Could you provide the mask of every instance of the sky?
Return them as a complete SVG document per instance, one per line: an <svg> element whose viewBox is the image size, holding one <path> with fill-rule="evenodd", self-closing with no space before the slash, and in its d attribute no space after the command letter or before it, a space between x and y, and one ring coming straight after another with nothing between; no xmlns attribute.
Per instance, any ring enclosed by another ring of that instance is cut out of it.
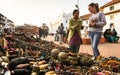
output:
<svg viewBox="0 0 120 75"><path fill-rule="evenodd" d="M63 12L68 13L72 12L75 8L76 9L75 5L77 4L77 0L0 0L0 13L1 13L7 17L8 18L12 20L13 20L16 25L23 25L25 23L31 24L39 26L41 24L45 22L48 22L49 20L56 19L59 15L60 14ZM79 0L80 14L81 15L85 15L83 14L89 13L88 10L88 4L93 3L91 2L99 3L100 7L101 6L110 1L112 0Z"/></svg>

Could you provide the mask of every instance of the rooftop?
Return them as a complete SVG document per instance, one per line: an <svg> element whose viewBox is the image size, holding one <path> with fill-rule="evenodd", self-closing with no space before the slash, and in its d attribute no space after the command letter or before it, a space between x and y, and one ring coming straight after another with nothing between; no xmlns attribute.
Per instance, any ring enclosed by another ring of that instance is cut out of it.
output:
<svg viewBox="0 0 120 75"><path fill-rule="evenodd" d="M6 17L4 15L0 13L0 16Z"/></svg>
<svg viewBox="0 0 120 75"><path fill-rule="evenodd" d="M101 7L101 8L105 8L106 7L117 3L120 2L120 0L113 0L109 2L102 6Z"/></svg>
<svg viewBox="0 0 120 75"><path fill-rule="evenodd" d="M6 20L9 22L14 23L12 20L8 19Z"/></svg>
<svg viewBox="0 0 120 75"><path fill-rule="evenodd" d="M88 20L90 15L91 14L86 14L79 17L83 20Z"/></svg>

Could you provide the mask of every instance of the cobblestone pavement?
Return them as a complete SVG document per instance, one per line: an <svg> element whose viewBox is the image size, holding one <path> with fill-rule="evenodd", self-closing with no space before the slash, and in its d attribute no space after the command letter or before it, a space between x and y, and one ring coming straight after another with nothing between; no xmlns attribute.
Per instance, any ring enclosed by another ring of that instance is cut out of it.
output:
<svg viewBox="0 0 120 75"><path fill-rule="evenodd" d="M120 42L118 43L116 43L112 44L114 43L109 43L101 44L99 45L99 49L102 56L108 57L111 56L115 56L120 58ZM93 54L91 47L91 45L83 45L83 43L80 47L80 48L79 52L82 53L86 53ZM46 38L42 40L54 41L57 45L58 44L60 43L55 41L54 40L54 37L53 36L49 36ZM68 44L63 43L62 46L64 46L68 47Z"/></svg>

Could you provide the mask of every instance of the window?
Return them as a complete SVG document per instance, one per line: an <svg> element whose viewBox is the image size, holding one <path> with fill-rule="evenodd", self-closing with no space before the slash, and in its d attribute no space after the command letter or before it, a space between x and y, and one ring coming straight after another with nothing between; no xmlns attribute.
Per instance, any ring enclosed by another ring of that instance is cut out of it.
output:
<svg viewBox="0 0 120 75"><path fill-rule="evenodd" d="M110 15L110 20L114 20L114 15Z"/></svg>
<svg viewBox="0 0 120 75"><path fill-rule="evenodd" d="M88 24L88 21L86 21L86 24Z"/></svg>
<svg viewBox="0 0 120 75"><path fill-rule="evenodd" d="M110 11L113 10L114 10L114 6L110 6Z"/></svg>

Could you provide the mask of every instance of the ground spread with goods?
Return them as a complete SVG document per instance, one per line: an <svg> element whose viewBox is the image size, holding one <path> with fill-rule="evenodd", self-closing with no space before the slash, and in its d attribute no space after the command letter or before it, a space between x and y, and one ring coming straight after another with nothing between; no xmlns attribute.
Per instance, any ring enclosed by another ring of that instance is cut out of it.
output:
<svg viewBox="0 0 120 75"><path fill-rule="evenodd" d="M38 39L40 38L35 39L34 37L19 33L15 33L12 35L8 35L4 38L9 42L8 50L5 50L6 54L5 55L1 53L0 54L0 75L120 75L120 58L114 57L115 56L105 57L99 56L99 57L95 62L93 58L94 58L93 55L82 53L73 53L67 48L66 47L55 44L55 43L44 40Z"/></svg>

